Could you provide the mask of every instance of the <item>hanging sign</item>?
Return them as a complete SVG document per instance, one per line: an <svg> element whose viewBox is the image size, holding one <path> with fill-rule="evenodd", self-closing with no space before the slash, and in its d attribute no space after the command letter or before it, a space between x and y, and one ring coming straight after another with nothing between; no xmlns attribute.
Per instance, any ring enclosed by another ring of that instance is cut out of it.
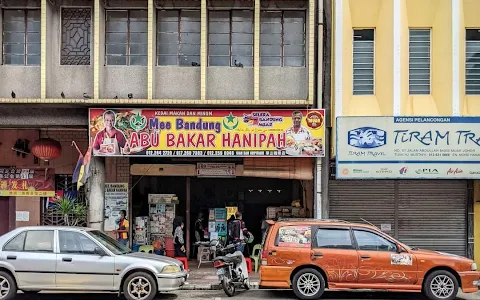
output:
<svg viewBox="0 0 480 300"><path fill-rule="evenodd" d="M89 130L94 156L146 156L169 157L189 156L202 157L290 156L299 157L324 157L325 129L324 119L325 113L323 109L307 110L232 110L178 109L101 109L91 108L89 112Z"/></svg>
<svg viewBox="0 0 480 300"><path fill-rule="evenodd" d="M221 177L232 178L236 177L236 170L235 163L197 163L197 167L196 172L198 177L202 177L217 178Z"/></svg>
<svg viewBox="0 0 480 300"><path fill-rule="evenodd" d="M31 169L9 168L0 168L0 196L44 197L51 197L55 196L55 186L53 169L48 169L46 173L44 169Z"/></svg>

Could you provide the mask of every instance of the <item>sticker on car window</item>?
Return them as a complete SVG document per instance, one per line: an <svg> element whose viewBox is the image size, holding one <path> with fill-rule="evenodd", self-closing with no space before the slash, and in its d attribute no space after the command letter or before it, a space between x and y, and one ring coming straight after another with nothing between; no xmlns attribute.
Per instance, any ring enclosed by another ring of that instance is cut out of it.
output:
<svg viewBox="0 0 480 300"><path fill-rule="evenodd" d="M279 229L278 246L281 247L307 248L311 247L311 226L286 226Z"/></svg>
<svg viewBox="0 0 480 300"><path fill-rule="evenodd" d="M411 266L412 264L412 256L409 254L391 254L391 264L394 265L400 265Z"/></svg>

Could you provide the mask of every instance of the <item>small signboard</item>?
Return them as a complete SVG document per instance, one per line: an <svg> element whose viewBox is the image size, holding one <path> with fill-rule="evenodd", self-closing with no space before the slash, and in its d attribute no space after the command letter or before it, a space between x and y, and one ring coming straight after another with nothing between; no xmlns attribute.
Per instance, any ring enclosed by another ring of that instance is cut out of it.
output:
<svg viewBox="0 0 480 300"><path fill-rule="evenodd" d="M197 163L197 168L196 172L198 177L213 178L236 178L236 172L235 163Z"/></svg>

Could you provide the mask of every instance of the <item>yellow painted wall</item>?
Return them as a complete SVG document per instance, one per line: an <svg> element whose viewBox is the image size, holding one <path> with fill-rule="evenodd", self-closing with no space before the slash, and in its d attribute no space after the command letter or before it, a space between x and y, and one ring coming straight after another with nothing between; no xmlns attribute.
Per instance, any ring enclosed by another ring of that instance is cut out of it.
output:
<svg viewBox="0 0 480 300"><path fill-rule="evenodd" d="M406 19L402 18L402 28L404 33L407 29L407 35L403 37L406 43L402 43L402 52L407 54L407 60L400 61L404 67L403 72L406 68L408 78L408 28L431 28L431 95L418 95L405 97L408 93L408 82L402 85L403 94L402 103L406 102L406 105L402 105L405 109L401 114L410 115L452 115L452 109L451 98L452 92L452 39L451 30L452 26L451 13L451 0L407 0L401 4L406 6Z"/></svg>
<svg viewBox="0 0 480 300"><path fill-rule="evenodd" d="M480 9L480 1L476 0L462 0L461 3L461 20L465 27L461 27L461 38L460 45L462 46L460 62L463 67L465 63L465 28L480 28L480 18L478 17L478 13ZM460 79L460 87L462 92L461 97L461 111L463 115L476 116L480 116L480 95L465 95L465 67L459 69L462 71Z"/></svg>
<svg viewBox="0 0 480 300"><path fill-rule="evenodd" d="M393 0L350 0L344 1L343 14L343 74L343 115L361 116L364 115L375 116L379 116L387 114L393 109L392 101L385 101L393 91L393 62L393 50L388 51L387 49L392 49L393 38L391 33L393 29L392 16ZM375 95L352 95L353 85L353 72L352 68L353 58L353 29L363 29L366 28L375 28L375 78L376 82L375 89Z"/></svg>

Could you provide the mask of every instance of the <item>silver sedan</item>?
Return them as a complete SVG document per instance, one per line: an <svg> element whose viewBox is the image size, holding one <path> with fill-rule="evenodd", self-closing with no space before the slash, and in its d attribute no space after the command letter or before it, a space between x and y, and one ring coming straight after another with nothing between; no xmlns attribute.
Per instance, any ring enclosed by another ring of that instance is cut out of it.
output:
<svg viewBox="0 0 480 300"><path fill-rule="evenodd" d="M123 293L127 300L151 300L160 292L178 290L186 281L189 275L180 261L168 257L144 253L134 253L127 247L116 241L101 231L86 228L66 227L45 227L22 227L14 230L0 237L0 300L9 300L14 298L18 290L28 293L35 293L42 290L61 291L111 291Z"/></svg>

